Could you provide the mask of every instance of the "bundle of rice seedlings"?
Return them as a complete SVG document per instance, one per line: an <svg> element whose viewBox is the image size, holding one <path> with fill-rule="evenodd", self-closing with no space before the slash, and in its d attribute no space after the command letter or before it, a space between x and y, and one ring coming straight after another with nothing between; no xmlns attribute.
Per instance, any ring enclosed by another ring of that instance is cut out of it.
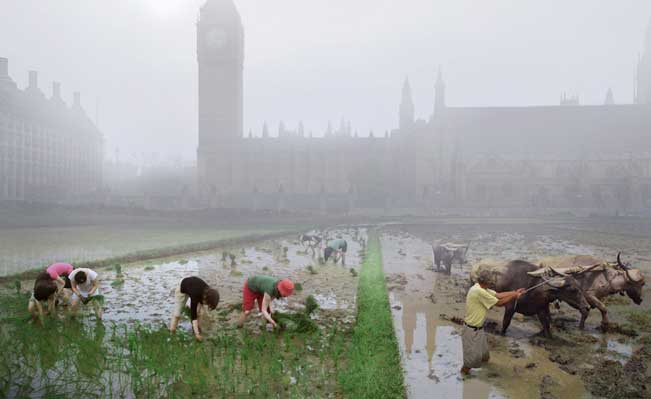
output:
<svg viewBox="0 0 651 399"><path fill-rule="evenodd" d="M124 279L120 278L116 278L111 284L112 287L116 287L121 286L124 284Z"/></svg>
<svg viewBox="0 0 651 399"><path fill-rule="evenodd" d="M319 307L318 303L314 297L313 295L309 295L305 300L305 312L308 316L312 314Z"/></svg>

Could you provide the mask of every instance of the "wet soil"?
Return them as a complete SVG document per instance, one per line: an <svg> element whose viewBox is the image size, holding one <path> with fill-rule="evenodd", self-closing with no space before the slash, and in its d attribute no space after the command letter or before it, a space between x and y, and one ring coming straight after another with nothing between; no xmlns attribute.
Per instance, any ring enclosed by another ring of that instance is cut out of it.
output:
<svg viewBox="0 0 651 399"><path fill-rule="evenodd" d="M410 398L430 397L432 392L442 392L445 396L470 398L493 397L534 397L557 398L612 397L618 392L627 397L650 397L649 380L651 360L641 340L648 336L646 331L639 331L628 323L626 312L634 308L648 313L649 290L645 293L648 300L640 308L621 296L609 306L609 315L615 328L606 334L599 330L601 314L593 310L584 331L578 331L579 312L564 305L553 311L555 337L551 340L537 337L540 326L537 320L516 315L505 337L497 335L501 325L502 310L493 310L489 313L487 329L491 348L491 360L487 367L474 371L472 379L462 380L458 377L462 359L460 334L471 263L484 258L537 260L544 256L570 254L589 254L610 259L618 248L625 247L628 258L649 277L651 267L645 250L634 252L626 236L611 233L605 238L601 232L596 236L568 227L496 225L483 226L475 224L448 226L425 225L411 226L393 226L386 228L382 240L385 273L392 303L394 323L400 343ZM468 265L454 265L450 276L433 271L431 242L471 242ZM646 238L636 236L639 246ZM624 370L631 372L624 378Z"/></svg>
<svg viewBox="0 0 651 399"><path fill-rule="evenodd" d="M199 276L210 285L217 288L220 294L220 304L215 312L202 312L202 328L208 335L212 329L232 329L240 313L243 284L248 277L258 274L265 274L280 278L289 278L303 287L289 298L274 301L274 311L294 311L302 309L305 298L313 294L321 309L313 315L318 324L320 318L324 318L323 323L329 325L334 322L349 329L354 322L357 279L349 269L359 269L361 245L357 240L365 237L365 230L352 228L328 231L329 238L340 237L348 240L348 250L345 267L330 261L323 264L292 237L282 239L251 242L245 245L219 248L210 251L187 254L183 256L122 265L122 283L116 286L115 281L120 279L112 268L100 270L100 290L105 299L103 320L109 322L168 324L174 305L173 292L184 277ZM182 318L179 328L191 329L189 318ZM259 326L262 321L257 317L249 317L248 324ZM230 259L234 254L234 264Z"/></svg>

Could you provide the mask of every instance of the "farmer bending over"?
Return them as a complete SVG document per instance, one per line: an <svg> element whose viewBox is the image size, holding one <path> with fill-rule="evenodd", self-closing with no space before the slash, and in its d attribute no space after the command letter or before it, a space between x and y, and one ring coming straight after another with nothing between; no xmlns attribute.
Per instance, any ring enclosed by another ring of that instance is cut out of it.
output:
<svg viewBox="0 0 651 399"><path fill-rule="evenodd" d="M67 299L63 292L64 288L71 289L71 282L69 276L73 270L73 266L69 264L65 263L54 263L47 268L46 271L49 275L51 279L55 281L57 286L57 295L61 301L65 301Z"/></svg>
<svg viewBox="0 0 651 399"><path fill-rule="evenodd" d="M57 284L52 280L47 272L42 272L37 277L35 281L33 291L28 304L28 310L34 320L38 317L42 317L44 314L43 308L41 302L46 301L48 302L47 312L45 314L50 313L54 314L55 306L55 295L57 292Z"/></svg>
<svg viewBox="0 0 651 399"><path fill-rule="evenodd" d="M491 278L490 272L486 270L482 270L477 278L477 283L470 288L467 294L466 301L466 313L462 335L463 357L463 366L460 371L462 375L469 375L470 369L481 367L481 364L489 360L489 350L487 338L483 329L488 309L494 306L499 306L501 307L518 298L524 293L525 289L519 289L516 291L510 291L498 293L488 288Z"/></svg>
<svg viewBox="0 0 651 399"><path fill-rule="evenodd" d="M276 323L271 316L273 312L271 305L272 299L276 299L289 296L293 293L294 285L292 281L288 279L280 280L270 276L259 275L248 278L245 283L243 289L242 313L236 327L241 328L246 318L254 307L255 301L257 301L259 310L266 321L275 327Z"/></svg>
<svg viewBox="0 0 651 399"><path fill-rule="evenodd" d="M175 291L176 306L171 320L170 327L171 333L175 333L183 309L186 305L188 298L190 299L190 303L192 326L195 337L198 341L202 341L198 316L198 309L199 305L207 305L212 311L216 308L219 302L220 298L218 291L212 288L200 278L193 276L182 279Z"/></svg>
<svg viewBox="0 0 651 399"><path fill-rule="evenodd" d="M92 300L92 298L100 295L99 288L99 281L97 272L87 268L79 268L72 271L69 276L71 284L71 289L73 293L71 300L72 314L76 316L80 300L84 305L91 301L93 302L98 320L101 320L102 316L102 305L100 301L96 300Z"/></svg>
<svg viewBox="0 0 651 399"><path fill-rule="evenodd" d="M324 258L326 263L330 257L333 256L335 265L341 257L342 265L345 265L345 255L347 251L347 241L343 239L337 239L326 242L328 243L324 251Z"/></svg>

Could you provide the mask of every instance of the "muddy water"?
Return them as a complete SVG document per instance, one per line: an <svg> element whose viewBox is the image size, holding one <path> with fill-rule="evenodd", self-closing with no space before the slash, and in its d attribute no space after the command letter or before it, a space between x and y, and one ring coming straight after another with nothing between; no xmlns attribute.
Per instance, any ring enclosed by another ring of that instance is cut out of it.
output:
<svg viewBox="0 0 651 399"><path fill-rule="evenodd" d="M254 242L244 246L224 248L161 260L122 265L123 285L111 286L117 279L115 271L110 269L100 270L100 290L105 297L104 320L116 322L162 324L168 323L174 307L173 292L182 279L189 276L198 276L219 290L221 299L217 311L242 302L242 287L246 278L256 274L266 274L281 278L289 278L302 285L303 290L297 292L289 298L275 301L275 309L285 311L301 308L306 295L313 295L328 317L336 317L349 326L354 322L355 298L358 278L351 273L350 269L359 269L361 247L357 237L366 239L366 231L362 229L339 229L326 232L328 238L345 238L348 243L345 266L329 262L323 265L318 262L318 253L315 257L292 237L277 240ZM202 317L202 328L207 332L220 328L232 328L239 311L218 318L214 312L206 312ZM191 329L189 319L183 318L179 328ZM224 252L235 255L235 265L231 264L230 256L222 262ZM259 324L259 318L249 318L249 323ZM322 312L315 314L317 318L323 316Z"/></svg>
<svg viewBox="0 0 651 399"><path fill-rule="evenodd" d="M463 317L465 295L469 265L462 268L455 266L451 276L433 272L431 248L428 242L402 232L394 232L382 235L382 245L384 268L389 289L395 328L399 339L409 396L415 398L438 396L454 398L502 398L539 397L542 389L558 397L577 398L588 397L580 379L563 371L549 359L550 354L542 347L531 345L526 338L534 334L539 327L532 322L517 323L525 326L513 326L506 337L492 335L488 338L491 346L491 360L487 367L474 372L472 378L461 380L458 372L462 363L460 326L448 320L452 316ZM503 255L516 250L508 248L500 253L496 247L485 251L491 256ZM515 234L498 238L498 242L525 240ZM554 242L543 241L533 244L536 248L559 244ZM494 310L488 318L498 321L502 314ZM554 383L541 386L544 376Z"/></svg>

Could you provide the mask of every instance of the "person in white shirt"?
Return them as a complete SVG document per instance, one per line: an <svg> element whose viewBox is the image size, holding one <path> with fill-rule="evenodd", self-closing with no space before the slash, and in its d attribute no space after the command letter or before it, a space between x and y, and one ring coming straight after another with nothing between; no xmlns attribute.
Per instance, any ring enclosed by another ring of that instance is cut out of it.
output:
<svg viewBox="0 0 651 399"><path fill-rule="evenodd" d="M99 281L97 272L87 268L77 268L69 276L73 294L71 300L72 313L75 317L80 302L86 304L91 301L92 297L100 295L99 288ZM102 316L102 305L100 300L93 300L98 320L101 320Z"/></svg>

